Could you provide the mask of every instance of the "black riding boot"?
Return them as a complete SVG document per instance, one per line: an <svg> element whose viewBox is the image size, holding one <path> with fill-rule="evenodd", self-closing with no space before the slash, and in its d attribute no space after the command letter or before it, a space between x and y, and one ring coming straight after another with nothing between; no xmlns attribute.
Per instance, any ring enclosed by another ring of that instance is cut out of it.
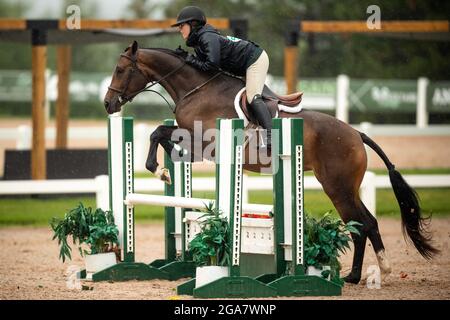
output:
<svg viewBox="0 0 450 320"><path fill-rule="evenodd" d="M258 93L253 99L250 105L253 113L258 121L259 125L260 125L265 129L267 133L265 138L263 134L263 142L269 150L271 147L271 138L272 122L272 118L269 110L267 106L260 95Z"/></svg>

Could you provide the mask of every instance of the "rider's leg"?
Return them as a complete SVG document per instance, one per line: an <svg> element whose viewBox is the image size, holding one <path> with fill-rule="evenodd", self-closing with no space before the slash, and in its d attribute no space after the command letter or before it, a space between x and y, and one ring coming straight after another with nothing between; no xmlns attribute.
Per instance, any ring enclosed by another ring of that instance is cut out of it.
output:
<svg viewBox="0 0 450 320"><path fill-rule="evenodd" d="M260 94L254 95L254 97L250 105L254 114L257 118L258 122L266 131L266 135L263 134L263 141L267 148L271 148L271 138L272 122L272 118L269 110L267 106L264 102Z"/></svg>
<svg viewBox="0 0 450 320"><path fill-rule="evenodd" d="M265 143L267 147L271 147L271 138L272 120L270 112L267 106L262 99L261 95L262 93L269 66L269 59L267 54L264 50L258 59L246 70L246 91L247 99L250 103L250 106L259 123L267 132L267 139Z"/></svg>

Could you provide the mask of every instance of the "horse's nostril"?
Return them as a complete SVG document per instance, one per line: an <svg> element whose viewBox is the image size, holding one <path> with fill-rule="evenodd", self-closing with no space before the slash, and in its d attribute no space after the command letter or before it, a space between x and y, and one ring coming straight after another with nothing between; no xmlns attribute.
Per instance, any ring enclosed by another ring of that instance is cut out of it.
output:
<svg viewBox="0 0 450 320"><path fill-rule="evenodd" d="M109 101L104 101L104 104L105 108L108 108L109 104Z"/></svg>

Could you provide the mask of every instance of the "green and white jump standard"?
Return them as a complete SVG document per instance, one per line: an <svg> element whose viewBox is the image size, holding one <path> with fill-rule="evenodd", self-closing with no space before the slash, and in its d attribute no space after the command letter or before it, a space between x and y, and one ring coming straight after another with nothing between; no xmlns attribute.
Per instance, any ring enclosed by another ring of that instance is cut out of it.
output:
<svg viewBox="0 0 450 320"><path fill-rule="evenodd" d="M219 132L218 144L216 148L216 175L217 179L216 194L217 202L230 221L232 258L228 277L222 278L208 284L195 288L195 278L178 287L178 294L188 294L201 298L221 298L287 296L306 296L341 295L341 286L317 276L305 275L304 258L304 242L303 159L303 119L273 119L272 159L274 204L272 221L266 224L267 220L244 217L249 213L242 208L242 191L243 137L236 132L242 132L243 126L242 120L218 120L217 125ZM273 272L260 273L255 277L248 272L255 266L252 260L269 267ZM188 230L192 230L196 219L186 220ZM244 249L246 260L242 259ZM186 211L186 215L194 214Z"/></svg>

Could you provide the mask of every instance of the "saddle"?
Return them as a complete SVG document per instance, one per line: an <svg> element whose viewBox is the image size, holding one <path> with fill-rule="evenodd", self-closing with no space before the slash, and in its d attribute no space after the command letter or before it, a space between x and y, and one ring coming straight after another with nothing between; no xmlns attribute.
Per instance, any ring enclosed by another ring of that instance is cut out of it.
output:
<svg viewBox="0 0 450 320"><path fill-rule="evenodd" d="M303 92L297 92L292 94L286 95L279 95L270 90L267 86L264 86L262 94L263 101L265 102L271 114L272 118L278 117L279 111L294 113L301 111L300 103L302 100ZM245 88L238 93L239 97L235 99L239 101L239 106L242 111L249 122L256 124L258 123L257 120L252 111L247 100Z"/></svg>

